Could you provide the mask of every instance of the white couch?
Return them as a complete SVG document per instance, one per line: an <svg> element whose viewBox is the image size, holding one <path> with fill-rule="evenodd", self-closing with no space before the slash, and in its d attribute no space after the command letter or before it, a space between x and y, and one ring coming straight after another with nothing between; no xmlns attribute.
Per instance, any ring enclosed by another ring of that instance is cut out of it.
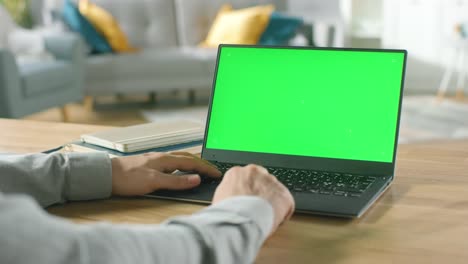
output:
<svg viewBox="0 0 468 264"><path fill-rule="evenodd" d="M112 54L93 56L87 58L86 72L85 93L92 96L144 92L154 92L172 90L209 90L211 87L216 57L216 50L196 47L205 38L215 16L222 4L229 3L235 8L241 8L261 4L274 4L277 10L283 11L286 7L286 0L130 0L93 0L93 2L109 11L118 21L133 46L141 48L140 52L129 54ZM36 14L39 10L45 17L35 14L44 23L51 21L47 16L53 8L60 11L62 0L43 0L42 8L36 8Z"/></svg>

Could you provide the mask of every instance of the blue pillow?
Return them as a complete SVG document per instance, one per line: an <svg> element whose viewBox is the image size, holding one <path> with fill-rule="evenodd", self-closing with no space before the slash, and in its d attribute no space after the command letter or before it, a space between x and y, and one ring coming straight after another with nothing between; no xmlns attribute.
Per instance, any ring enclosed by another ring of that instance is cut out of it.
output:
<svg viewBox="0 0 468 264"><path fill-rule="evenodd" d="M259 40L259 44L264 45L285 45L293 37L294 37L298 28L303 25L303 20L300 18L285 15L278 12L273 12L270 17L269 23L266 29Z"/></svg>
<svg viewBox="0 0 468 264"><path fill-rule="evenodd" d="M111 53L112 50L109 44L84 17L80 14L79 10L76 5L71 2L70 0L66 0L64 4L63 11L62 15L65 22L72 30L81 34L86 41L91 47L93 53Z"/></svg>

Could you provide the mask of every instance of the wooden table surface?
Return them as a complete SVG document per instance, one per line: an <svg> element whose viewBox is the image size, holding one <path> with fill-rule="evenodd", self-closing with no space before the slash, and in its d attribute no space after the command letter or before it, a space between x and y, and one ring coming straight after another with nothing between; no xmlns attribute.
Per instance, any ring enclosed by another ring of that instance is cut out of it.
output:
<svg viewBox="0 0 468 264"><path fill-rule="evenodd" d="M296 215L266 242L257 259L257 263L468 263L468 140L460 140L400 145L397 157L396 179L390 188L364 216L354 220L306 215ZM152 224L159 223L169 217L182 214L189 214L204 207L200 205L136 197L137 198L113 198L108 200L84 202L76 202L49 208L49 212L78 222L101 221ZM0 119L0 152L15 152L22 153L52 148L78 138L83 133L107 129L108 127L10 120Z"/></svg>

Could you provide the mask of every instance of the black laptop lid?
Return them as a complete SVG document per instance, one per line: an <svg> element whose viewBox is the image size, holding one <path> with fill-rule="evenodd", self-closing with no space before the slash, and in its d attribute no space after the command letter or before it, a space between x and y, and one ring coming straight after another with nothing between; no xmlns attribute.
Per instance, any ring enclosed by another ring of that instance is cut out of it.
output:
<svg viewBox="0 0 468 264"><path fill-rule="evenodd" d="M229 45L220 45L218 53L218 57L208 118L202 157L209 160L237 163L257 163L261 165L322 170L389 175L393 174L397 142L402 90L405 69L406 51L321 48L270 47Z"/></svg>

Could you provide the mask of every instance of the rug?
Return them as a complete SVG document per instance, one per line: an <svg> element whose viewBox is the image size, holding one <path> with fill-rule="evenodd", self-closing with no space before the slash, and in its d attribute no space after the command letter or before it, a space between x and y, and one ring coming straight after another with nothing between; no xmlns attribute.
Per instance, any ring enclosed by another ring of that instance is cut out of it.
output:
<svg viewBox="0 0 468 264"><path fill-rule="evenodd" d="M468 103L459 102L447 99L439 102L432 96L408 96L403 98L403 103L401 120L400 125L400 134L399 143L419 142L431 140L448 139L455 139L468 138Z"/></svg>
<svg viewBox="0 0 468 264"><path fill-rule="evenodd" d="M462 103L448 99L438 103L433 96L405 96L403 102L402 113L400 125L400 132L399 143L406 143L427 141L432 140L468 138L468 103ZM166 106L152 110L146 110L142 112L145 118L150 122L162 122L172 120L179 120L182 122L188 120L206 124L207 106L203 105L193 106L179 106L175 107Z"/></svg>

